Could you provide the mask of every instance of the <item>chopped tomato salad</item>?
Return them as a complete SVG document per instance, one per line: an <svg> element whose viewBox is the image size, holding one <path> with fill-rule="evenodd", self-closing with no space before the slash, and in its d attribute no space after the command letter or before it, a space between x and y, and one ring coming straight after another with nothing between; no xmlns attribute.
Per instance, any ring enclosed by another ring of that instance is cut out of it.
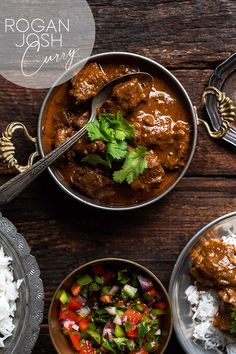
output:
<svg viewBox="0 0 236 354"><path fill-rule="evenodd" d="M113 353L124 353L139 354L158 353L159 344L162 334L162 325L164 317L168 310L167 304L157 289L155 289L151 280L129 269L113 270L109 268L105 268L101 265L96 265L89 272L78 275L70 289L64 289L58 293L58 297L61 303L59 318L63 332L70 342L74 349L80 354Z"/></svg>

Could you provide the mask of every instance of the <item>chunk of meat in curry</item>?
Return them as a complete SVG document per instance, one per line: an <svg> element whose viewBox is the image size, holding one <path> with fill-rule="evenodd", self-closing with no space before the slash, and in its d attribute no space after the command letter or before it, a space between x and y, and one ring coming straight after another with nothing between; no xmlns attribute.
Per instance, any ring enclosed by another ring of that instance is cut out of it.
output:
<svg viewBox="0 0 236 354"><path fill-rule="evenodd" d="M204 240L197 248L192 251L191 256L194 263L191 269L191 273L201 287L213 288L217 291L221 301L220 307L215 319L214 325L222 330L229 330L231 321L231 315L232 308L236 306L236 246L234 245L228 244L218 239L210 239L208 240Z"/></svg>

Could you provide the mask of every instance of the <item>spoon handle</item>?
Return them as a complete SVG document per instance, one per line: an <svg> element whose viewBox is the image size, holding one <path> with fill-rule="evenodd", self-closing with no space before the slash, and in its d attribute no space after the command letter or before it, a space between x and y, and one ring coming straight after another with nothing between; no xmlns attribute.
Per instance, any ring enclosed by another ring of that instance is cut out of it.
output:
<svg viewBox="0 0 236 354"><path fill-rule="evenodd" d="M58 158L67 150L79 139L86 133L86 126L81 129L65 142L57 148L38 161L28 169L13 178L4 184L0 188L0 205L4 204L12 200L21 192L38 176Z"/></svg>

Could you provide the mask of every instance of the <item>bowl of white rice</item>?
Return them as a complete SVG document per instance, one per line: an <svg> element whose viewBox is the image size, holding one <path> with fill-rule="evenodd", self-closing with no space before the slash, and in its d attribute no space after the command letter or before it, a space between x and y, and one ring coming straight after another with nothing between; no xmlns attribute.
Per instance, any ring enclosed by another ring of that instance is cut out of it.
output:
<svg viewBox="0 0 236 354"><path fill-rule="evenodd" d="M41 322L43 318L44 298L44 292L38 265L35 259L30 253L30 249L23 236L19 234L13 224L7 219L3 217L0 212L0 354L15 354L22 353L27 354L31 353L39 334Z"/></svg>
<svg viewBox="0 0 236 354"><path fill-rule="evenodd" d="M197 285L190 272L193 265L193 261L191 257L192 251L198 247L203 241L213 237L229 245L236 245L236 212L234 212L223 216L215 220L201 229L187 244L181 253L174 267L170 281L169 292L172 305L174 327L176 335L182 347L187 354L236 354L236 335L226 331L222 331L218 328L214 326L214 319L220 307L220 299L217 292L214 288L208 287L202 288ZM236 255L233 261L236 267Z"/></svg>

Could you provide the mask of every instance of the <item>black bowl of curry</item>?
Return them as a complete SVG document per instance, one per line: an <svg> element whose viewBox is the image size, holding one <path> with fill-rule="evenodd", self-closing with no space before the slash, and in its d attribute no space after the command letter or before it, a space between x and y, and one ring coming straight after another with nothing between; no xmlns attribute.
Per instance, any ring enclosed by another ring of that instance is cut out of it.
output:
<svg viewBox="0 0 236 354"><path fill-rule="evenodd" d="M196 146L196 118L193 106L186 92L180 83L169 71L159 64L149 59L135 54L115 52L96 55L91 57L87 62L80 62L72 68L74 75L72 79L52 88L46 97L40 113L38 131L38 138L40 151L43 156L61 144L87 123L90 116L91 100L104 85L116 78L123 75L142 71L152 75L153 81L148 84L142 81L138 76L115 86L110 98L98 109L96 121L87 125L87 133L48 170L62 189L76 199L89 205L104 209L117 210L135 209L158 200L171 191L184 175L191 161Z"/></svg>

